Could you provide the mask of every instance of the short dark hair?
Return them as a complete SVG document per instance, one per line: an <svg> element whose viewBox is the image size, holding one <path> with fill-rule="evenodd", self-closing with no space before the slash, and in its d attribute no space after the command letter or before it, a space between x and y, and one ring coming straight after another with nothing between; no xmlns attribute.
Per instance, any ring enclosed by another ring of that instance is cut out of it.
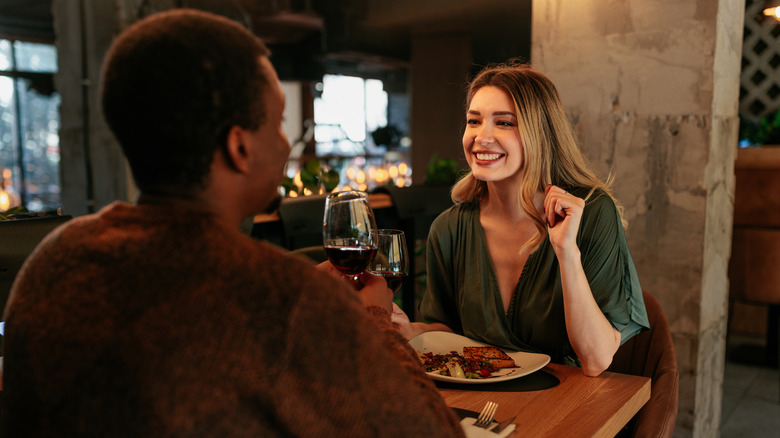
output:
<svg viewBox="0 0 780 438"><path fill-rule="evenodd" d="M262 98L269 80L261 71L260 58L270 53L261 40L236 22L210 13L186 9L176 9L150 16L131 25L114 40L107 54L102 73L101 96L103 114L129 162L136 183L142 191L152 192L161 187L176 187L187 188L205 185L214 154L218 148L224 147L229 130L233 126L256 130L265 119L265 107Z"/></svg>

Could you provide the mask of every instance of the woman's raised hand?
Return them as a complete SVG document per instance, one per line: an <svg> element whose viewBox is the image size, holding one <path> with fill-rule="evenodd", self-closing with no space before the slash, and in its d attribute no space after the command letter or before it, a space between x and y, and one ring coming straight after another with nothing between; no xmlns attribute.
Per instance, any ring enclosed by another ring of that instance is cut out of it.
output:
<svg viewBox="0 0 780 438"><path fill-rule="evenodd" d="M544 212L548 225L548 232L550 241L557 255L561 255L561 251L565 251L569 249L577 249L576 243L576 239L585 203L584 200L569 193L559 187L552 185L548 185L545 190L544 208Z"/></svg>

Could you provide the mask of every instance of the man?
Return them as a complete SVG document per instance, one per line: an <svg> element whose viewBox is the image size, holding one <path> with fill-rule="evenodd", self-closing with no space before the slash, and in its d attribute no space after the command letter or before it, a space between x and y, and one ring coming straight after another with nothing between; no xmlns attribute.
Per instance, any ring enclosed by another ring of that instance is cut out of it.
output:
<svg viewBox="0 0 780 438"><path fill-rule="evenodd" d="M284 96L264 45L247 30L224 18L189 10L174 10L142 20L121 33L107 54L102 83L103 114L126 155L141 194L136 205L117 202L92 215L76 218L50 235L28 260L14 286L6 314L3 415L5 436L393 436L462 436L458 421L421 371L412 351L390 323L391 295L382 279L364 274L365 287L357 293L342 280L272 246L245 236L238 228L243 219L263 210L275 197L290 147L281 129Z"/></svg>

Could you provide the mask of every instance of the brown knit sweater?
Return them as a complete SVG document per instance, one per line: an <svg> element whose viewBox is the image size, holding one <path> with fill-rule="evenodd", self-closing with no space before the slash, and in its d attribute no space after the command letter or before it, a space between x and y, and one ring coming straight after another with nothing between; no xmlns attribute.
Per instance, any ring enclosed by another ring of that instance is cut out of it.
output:
<svg viewBox="0 0 780 438"><path fill-rule="evenodd" d="M117 202L94 215L74 219L51 234L31 256L16 281L5 316L3 436L156 437L331 436L412 437L463 436L458 421L421 370L406 341L392 330L388 313L379 308L364 309L355 293L344 284L280 249L217 225L214 217L186 202L168 200L133 206Z"/></svg>

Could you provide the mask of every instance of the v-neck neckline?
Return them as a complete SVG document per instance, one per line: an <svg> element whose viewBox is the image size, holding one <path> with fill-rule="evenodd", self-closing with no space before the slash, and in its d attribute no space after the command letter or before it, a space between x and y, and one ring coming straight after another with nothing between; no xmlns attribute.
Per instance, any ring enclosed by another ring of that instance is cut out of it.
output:
<svg viewBox="0 0 780 438"><path fill-rule="evenodd" d="M508 323L512 323L509 319L512 313L521 290L521 285L526 277L526 272L528 271L530 262L537 257L538 249L530 253L524 264L520 274L517 279L511 296L509 301L509 305L505 310L504 307L500 287L491 255L487 244L487 240L484 229L481 222L481 206L477 203L477 213L475 223L478 229L478 233L480 240L480 245L483 252L488 257L486 261L489 267L489 273L493 286L491 291L494 299L498 301L498 305L503 311Z"/></svg>

